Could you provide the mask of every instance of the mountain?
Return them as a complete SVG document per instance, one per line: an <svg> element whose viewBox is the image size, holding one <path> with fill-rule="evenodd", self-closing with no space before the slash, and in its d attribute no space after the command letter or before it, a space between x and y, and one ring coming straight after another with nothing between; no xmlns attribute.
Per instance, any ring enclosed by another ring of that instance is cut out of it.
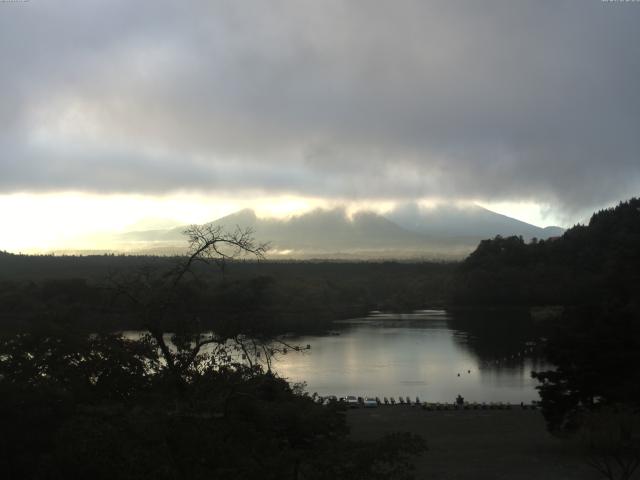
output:
<svg viewBox="0 0 640 480"><path fill-rule="evenodd" d="M405 229L432 236L445 237L493 238L497 235L506 236L521 236L526 239L537 238L545 238L562 235L564 229L557 227L551 227L541 228L489 210L477 205L454 206L450 205L444 205L431 208L421 207L413 202L399 206L385 216Z"/></svg>
<svg viewBox="0 0 640 480"><path fill-rule="evenodd" d="M253 212L245 210L222 218L212 223L232 229L235 225L253 228L258 239L268 239L274 250L334 251L332 252L394 248L418 248L426 242L422 235L404 229L380 215L370 212L360 212L349 218L344 209L338 208L329 210L318 209L311 212L293 217L287 220L257 218Z"/></svg>
<svg viewBox="0 0 640 480"><path fill-rule="evenodd" d="M245 209L213 221L212 224L231 229L238 227L253 229L257 241L268 241L271 248L269 254L271 258L460 258L473 250L481 239L501 236L520 235L528 239L533 237L544 238L561 234L562 230L555 226L544 229L475 206L467 208L443 207L424 209L412 204L399 207L385 215L363 211L349 216L344 208L319 209L287 219L259 218L251 209ZM120 235L116 240L124 249L147 253L176 253L184 250L184 226L168 229L160 229L133 231Z"/></svg>

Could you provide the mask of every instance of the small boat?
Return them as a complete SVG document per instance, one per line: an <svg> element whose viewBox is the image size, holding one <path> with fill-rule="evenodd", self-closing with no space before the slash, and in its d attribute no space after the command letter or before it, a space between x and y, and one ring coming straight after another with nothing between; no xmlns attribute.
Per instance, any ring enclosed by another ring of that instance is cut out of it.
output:
<svg viewBox="0 0 640 480"><path fill-rule="evenodd" d="M378 406L378 403L375 398L371 397L365 397L363 400L363 407L368 408L373 408Z"/></svg>
<svg viewBox="0 0 640 480"><path fill-rule="evenodd" d="M346 397L346 403L349 409L350 408L357 408L359 407L359 403L357 397L353 396L354 395L350 395Z"/></svg>

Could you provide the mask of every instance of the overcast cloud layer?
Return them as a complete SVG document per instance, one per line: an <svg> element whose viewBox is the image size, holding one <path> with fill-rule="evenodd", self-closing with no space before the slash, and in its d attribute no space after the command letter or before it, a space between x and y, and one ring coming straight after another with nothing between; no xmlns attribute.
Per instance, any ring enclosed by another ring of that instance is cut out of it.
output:
<svg viewBox="0 0 640 480"><path fill-rule="evenodd" d="M640 193L640 4L593 1L345 1L319 0L198 2L127 1L31 2L0 4L0 153L0 193L71 190L160 194L184 190L236 193L289 194L331 198L408 200L427 197L497 201L532 201L554 205L567 212L593 208Z"/></svg>

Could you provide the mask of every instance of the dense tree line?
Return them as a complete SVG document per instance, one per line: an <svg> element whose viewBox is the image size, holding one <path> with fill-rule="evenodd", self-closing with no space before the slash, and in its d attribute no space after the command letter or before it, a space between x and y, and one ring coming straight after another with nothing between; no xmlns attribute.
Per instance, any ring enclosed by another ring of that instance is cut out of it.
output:
<svg viewBox="0 0 640 480"><path fill-rule="evenodd" d="M251 318L278 332L289 331L298 332L327 330L333 320L363 315L373 309L402 311L443 304L447 298L453 264L443 263L364 262L358 263L308 262L228 261L223 271L208 270L199 265L194 266L195 275L189 277L182 286L184 315L198 316L211 328L234 321ZM115 276L140 274L146 271L171 269L181 258L145 257L41 257L6 255L0 261L0 270L5 279L0 281L0 331L18 331L30 324L45 321L52 316L63 315L82 319L88 329L108 331L138 328L129 304L115 295L107 280ZM9 276L13 271L17 278Z"/></svg>

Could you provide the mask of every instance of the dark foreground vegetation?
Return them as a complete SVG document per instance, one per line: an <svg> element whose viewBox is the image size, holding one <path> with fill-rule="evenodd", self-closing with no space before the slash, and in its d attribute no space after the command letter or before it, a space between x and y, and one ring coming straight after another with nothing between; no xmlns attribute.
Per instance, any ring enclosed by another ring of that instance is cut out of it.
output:
<svg viewBox="0 0 640 480"><path fill-rule="evenodd" d="M59 329L21 335L0 346L0 421L3 433L0 439L0 466L4 479L49 479L72 478L115 479L192 479L207 478L262 479L406 478L411 470L405 458L424 449L423 441L413 434L394 434L372 442L350 440L343 412L337 403L322 407L302 392L259 366L250 366L225 361L222 355L203 355L182 370L178 379L164 366L156 345L152 340L132 341L113 335L88 337L69 333L67 326L59 325Z"/></svg>

